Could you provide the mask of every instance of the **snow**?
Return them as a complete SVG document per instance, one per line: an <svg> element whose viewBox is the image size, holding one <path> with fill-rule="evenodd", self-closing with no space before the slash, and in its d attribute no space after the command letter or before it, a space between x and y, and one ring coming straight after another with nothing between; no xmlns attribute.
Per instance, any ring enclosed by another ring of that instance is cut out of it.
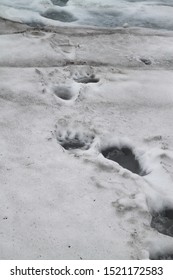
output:
<svg viewBox="0 0 173 280"><path fill-rule="evenodd" d="M27 2L24 0L0 0L0 17L13 21L26 23L34 25L39 25L63 26L65 25L64 21L60 15L61 12L65 12L74 17L74 22L65 24L68 26L76 26L85 25L103 27L113 27L129 26L134 27L134 26L151 28L173 30L173 17L172 19L173 8L171 0L165 1L157 1L147 0L143 1L113 0L87 0L83 1L77 0L69 0L65 6L53 5L52 0L34 0ZM57 20L45 18L45 13L50 12L58 12Z"/></svg>
<svg viewBox="0 0 173 280"><path fill-rule="evenodd" d="M7 20L2 26L7 26L7 32L3 31L0 37L0 128L1 132L0 141L0 178L1 186L0 209L1 235L0 244L0 259L142 259L162 253L173 253L173 238L159 233L150 226L153 211L158 211L166 207L172 207L173 199L172 183L173 179L173 131L172 127L173 107L173 74L172 70L173 52L173 33L136 28L108 30L104 29L59 27L58 29L50 27L39 30L24 25L14 24L12 28ZM127 146L133 151L147 175L139 176L121 167L118 163L108 160L101 154L101 150L112 145L119 147ZM67 150L60 145L75 140L84 142L84 148L73 150ZM94 76L99 80L94 83L83 83L82 81ZM145 65L140 58L151 59L151 65Z"/></svg>

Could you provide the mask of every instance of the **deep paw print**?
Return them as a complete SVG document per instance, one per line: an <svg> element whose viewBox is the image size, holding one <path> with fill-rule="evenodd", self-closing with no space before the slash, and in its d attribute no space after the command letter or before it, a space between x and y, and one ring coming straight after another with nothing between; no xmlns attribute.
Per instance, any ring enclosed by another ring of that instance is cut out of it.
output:
<svg viewBox="0 0 173 280"><path fill-rule="evenodd" d="M108 159L116 162L124 168L130 170L130 171L139 175L144 176L148 174L141 168L140 163L133 152L130 147L123 146L122 148L116 147L117 146L112 146L101 150L102 155L106 158Z"/></svg>
<svg viewBox="0 0 173 280"><path fill-rule="evenodd" d="M73 150L77 149L88 150L90 147L94 139L94 135L90 134L83 133L79 132L67 131L65 133L59 132L57 134L57 140L62 147L67 150Z"/></svg>
<svg viewBox="0 0 173 280"><path fill-rule="evenodd" d="M73 93L69 87L61 86L57 86L55 87L54 87L53 91L55 95L59 98L63 100L71 100L73 97Z"/></svg>

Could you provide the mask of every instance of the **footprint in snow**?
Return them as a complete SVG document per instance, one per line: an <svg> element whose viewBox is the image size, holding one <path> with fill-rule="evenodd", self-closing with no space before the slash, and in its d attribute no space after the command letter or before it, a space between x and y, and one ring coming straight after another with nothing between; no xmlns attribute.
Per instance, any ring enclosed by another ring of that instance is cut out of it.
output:
<svg viewBox="0 0 173 280"><path fill-rule="evenodd" d="M99 78L95 78L97 77L93 74L89 75L88 75L74 78L75 81L79 83L85 83L83 84L92 83L98 83L99 82Z"/></svg>
<svg viewBox="0 0 173 280"><path fill-rule="evenodd" d="M49 39L49 43L52 49L59 55L61 55L63 59L67 62L72 63L75 61L76 55L76 46L71 42L67 36L62 38L58 35L57 34L53 34Z"/></svg>
<svg viewBox="0 0 173 280"><path fill-rule="evenodd" d="M69 150L73 150L77 149L88 150L90 147L94 139L94 135L90 134L88 134L80 132L70 131L68 130L64 132L58 132L57 135L57 140L58 142L64 149Z"/></svg>
<svg viewBox="0 0 173 280"><path fill-rule="evenodd" d="M80 67L76 69L75 70L75 71L72 76L73 76L74 81L76 81L78 83L85 83L83 84L92 83L97 83L101 80L94 74L94 70L90 67L86 66L81 66L83 67Z"/></svg>
<svg viewBox="0 0 173 280"><path fill-rule="evenodd" d="M62 100L63 100L67 101L72 99L74 96L74 94L70 88L71 87L63 86L54 86L53 88L53 92L55 96Z"/></svg>
<svg viewBox="0 0 173 280"><path fill-rule="evenodd" d="M115 146L110 146L112 147L104 148L101 151L101 152L104 157L108 159L116 162L124 168L129 170L132 172L142 176L146 175L146 172L144 172L138 160L133 152L130 147L124 146L120 148Z"/></svg>

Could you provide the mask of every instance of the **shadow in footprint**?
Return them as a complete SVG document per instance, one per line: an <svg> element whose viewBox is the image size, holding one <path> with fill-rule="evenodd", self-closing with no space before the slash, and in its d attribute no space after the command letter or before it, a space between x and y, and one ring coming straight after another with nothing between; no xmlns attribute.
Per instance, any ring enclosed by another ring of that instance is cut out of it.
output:
<svg viewBox="0 0 173 280"><path fill-rule="evenodd" d="M156 254L152 255L151 253L150 257L150 260L173 260L173 254L166 253L164 254L158 253L160 254Z"/></svg>
<svg viewBox="0 0 173 280"><path fill-rule="evenodd" d="M69 88L64 87L60 86L56 87L54 89L54 94L58 97L63 100L71 100L73 96L73 95Z"/></svg>
<svg viewBox="0 0 173 280"><path fill-rule="evenodd" d="M50 19L59 21L64 22L73 22L77 20L72 14L65 11L59 11L52 9L47 10L45 13L43 13L40 15L46 18L49 18Z"/></svg>
<svg viewBox="0 0 173 280"><path fill-rule="evenodd" d="M156 229L159 232L165 235L167 235L173 237L173 209L165 209L161 211L156 213L152 213L152 216L151 227Z"/></svg>
<svg viewBox="0 0 173 280"><path fill-rule="evenodd" d="M142 62L146 65L151 65L152 64L150 59L144 58L140 58L141 62Z"/></svg>
<svg viewBox="0 0 173 280"><path fill-rule="evenodd" d="M71 150L78 149L87 150L89 149L94 138L94 136L90 135L81 134L68 131L64 134L58 133L57 138L57 140L62 147L67 150Z"/></svg>
<svg viewBox="0 0 173 280"><path fill-rule="evenodd" d="M51 1L54 5L61 6L65 6L69 0L51 0Z"/></svg>
<svg viewBox="0 0 173 280"><path fill-rule="evenodd" d="M93 75L81 77L79 78L75 78L75 81L79 83L86 83L84 84L91 83L98 83L99 81L99 79L95 77L94 73Z"/></svg>
<svg viewBox="0 0 173 280"><path fill-rule="evenodd" d="M129 170L132 172L142 176L146 175L146 174L142 169L138 161L130 148L126 147L122 147L121 149L115 146L114 146L102 150L101 152L105 158L116 162L124 168Z"/></svg>

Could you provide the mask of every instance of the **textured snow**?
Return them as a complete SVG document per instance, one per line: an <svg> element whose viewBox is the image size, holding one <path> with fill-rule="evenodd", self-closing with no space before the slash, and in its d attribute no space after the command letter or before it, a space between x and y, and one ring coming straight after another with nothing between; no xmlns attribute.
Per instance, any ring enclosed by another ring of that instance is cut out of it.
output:
<svg viewBox="0 0 173 280"><path fill-rule="evenodd" d="M151 226L152 213L173 205L173 131L172 127L173 109L173 73L171 69L173 65L173 33L141 29L119 29L115 30L71 28L47 28L39 30L14 23L11 28L10 22L1 21L0 52L0 170L1 193L0 200L0 221L1 225L0 238L0 259L142 259L164 254L173 254L173 239L156 231ZM117 163L105 158L101 153L102 149L113 146L120 147L127 146L133 151L147 175L139 176L122 167ZM62 145L83 142L83 148L66 150ZM151 65L145 65L140 58L151 59ZM94 83L84 83L89 78L99 79Z"/></svg>
<svg viewBox="0 0 173 280"><path fill-rule="evenodd" d="M55 1L47 0L34 0L30 1L20 0L0 0L0 17L14 21L26 23L34 25L39 25L64 26L64 17L67 19L71 17L74 19L74 22L67 23L67 26L74 25L85 25L103 27L112 27L129 26L134 27L134 26L151 28L173 30L173 20L172 16L173 10L172 0L148 0L142 1L138 0L134 1L128 0L87 0L83 1L79 0L69 0L65 6L58 5L54 5ZM53 11L54 18L49 17ZM63 17L61 14L65 13Z"/></svg>

